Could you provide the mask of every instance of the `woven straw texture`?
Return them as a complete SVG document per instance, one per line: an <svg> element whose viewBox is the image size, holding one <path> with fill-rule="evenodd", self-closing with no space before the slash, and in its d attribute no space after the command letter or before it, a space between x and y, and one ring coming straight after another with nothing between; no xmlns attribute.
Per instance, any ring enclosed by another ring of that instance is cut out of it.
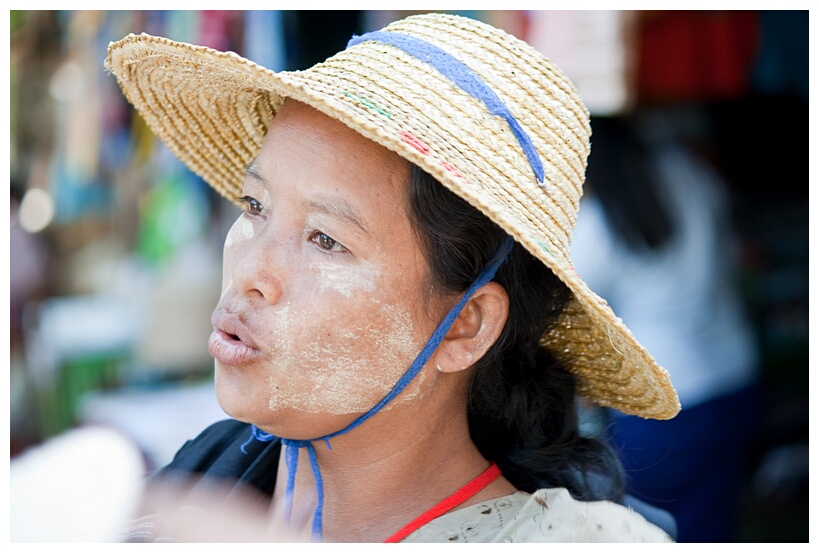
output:
<svg viewBox="0 0 819 553"><path fill-rule="evenodd" d="M559 322L542 340L579 378L580 394L596 403L647 418L671 418L680 410L679 401L669 378L600 297L591 292L574 271L569 256L569 243L582 192L590 134L588 113L573 86L559 69L527 44L491 26L463 17L429 13L389 24L383 31L416 37L439 48L468 67L494 91L530 139L543 168L543 183L539 181L518 139L505 119L489 112L486 104L454 83L431 64L392 45L367 39L304 71L275 73L231 52L222 52L147 35L131 35L109 46L106 66L116 77L127 99L134 105L150 128L187 166L234 203L240 197L246 168L259 152L268 126L286 97L307 103L421 167L502 227L565 282L575 294Z"/></svg>

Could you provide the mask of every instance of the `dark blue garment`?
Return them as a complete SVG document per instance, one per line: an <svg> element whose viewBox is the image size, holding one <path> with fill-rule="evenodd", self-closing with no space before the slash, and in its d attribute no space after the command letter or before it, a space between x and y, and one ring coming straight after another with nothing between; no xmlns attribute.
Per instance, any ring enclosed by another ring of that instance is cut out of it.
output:
<svg viewBox="0 0 819 553"><path fill-rule="evenodd" d="M173 460L166 466L155 473L151 478L152 483L167 479L196 479L207 476L196 485L207 486L211 480L222 483L229 482L238 490L249 487L258 491L267 496L272 496L275 485L281 449L281 444L277 442L269 443L254 440L249 441L251 434L251 425L231 419L215 423L207 428L197 437L186 442L175 455ZM245 444L245 452L240 448Z"/></svg>
<svg viewBox="0 0 819 553"><path fill-rule="evenodd" d="M683 410L675 418L668 421L649 420L631 416L613 415L609 431L613 446L620 456L626 470L627 492L650 504L670 512L676 520L679 542L730 542L735 540L736 501L743 481L747 476L749 450L754 432L757 427L754 414L758 412L755 387L746 387L739 391Z"/></svg>

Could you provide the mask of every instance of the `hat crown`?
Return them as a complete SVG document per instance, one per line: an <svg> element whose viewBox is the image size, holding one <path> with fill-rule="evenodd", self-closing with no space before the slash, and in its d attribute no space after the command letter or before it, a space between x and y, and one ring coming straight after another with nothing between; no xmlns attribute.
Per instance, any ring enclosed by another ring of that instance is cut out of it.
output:
<svg viewBox="0 0 819 553"><path fill-rule="evenodd" d="M347 83L342 86L357 110L378 124L378 113L389 115L392 130L398 124L410 144L430 158L417 163L435 175L430 165L452 167L475 187L476 194L497 195L499 185L510 198L496 198L496 203L535 204L549 230L547 247L567 260L570 237L576 220L589 149L589 115L574 86L556 66L525 42L479 21L447 14L423 14L392 23L381 31L353 38L348 49L303 73ZM497 210L503 212L508 206L496 205Z"/></svg>

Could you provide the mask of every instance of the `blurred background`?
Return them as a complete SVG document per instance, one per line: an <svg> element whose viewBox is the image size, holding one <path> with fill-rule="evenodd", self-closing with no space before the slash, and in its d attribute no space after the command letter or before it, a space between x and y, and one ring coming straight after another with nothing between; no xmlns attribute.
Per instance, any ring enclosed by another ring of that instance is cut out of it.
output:
<svg viewBox="0 0 819 553"><path fill-rule="evenodd" d="M223 415L212 392L212 361L207 351L211 311L219 296L222 240L238 213L170 154L126 103L114 79L103 70L107 44L130 33L147 33L236 52L274 70L305 68L344 48L348 39L410 13L394 11L12 11L10 53L10 310L10 453L12 457L71 428L98 423L114 426L135 439L150 469L167 463L180 444ZM646 181L667 181L670 195L680 199L680 212L696 215L692 224L706 242L710 258L720 261L712 294L735 298L730 319L738 329L736 372L719 390L748 385L755 389L754 416L740 420L736 432L745 436L737 511L731 511L737 541L808 541L808 11L672 11L608 12L467 11L458 13L481 19L521 37L546 54L573 79L593 115L593 139L588 196L603 206L595 245L611 239L613 251L665 251L655 245L617 250L616 200L646 195L616 177L646 171ZM624 156L607 154L607 144L622 145L622 128L637 137L648 164L623 165ZM705 297L698 312L719 333L725 329ZM634 275L622 255L611 255L608 272ZM581 232L597 209L583 202L578 227L578 256ZM706 257L689 254L679 266L706 269ZM681 229L662 193L654 196L674 228ZM648 218L648 236L675 235ZM675 356L662 357L648 346L675 378ZM693 202L700 188L720 209ZM678 153L675 165L663 165L665 146ZM705 435L721 420L699 421ZM591 284L593 267L577 269ZM595 289L608 298L603 288L614 285L601 280ZM688 187L687 174L703 186ZM690 405L708 401L696 396Z"/></svg>

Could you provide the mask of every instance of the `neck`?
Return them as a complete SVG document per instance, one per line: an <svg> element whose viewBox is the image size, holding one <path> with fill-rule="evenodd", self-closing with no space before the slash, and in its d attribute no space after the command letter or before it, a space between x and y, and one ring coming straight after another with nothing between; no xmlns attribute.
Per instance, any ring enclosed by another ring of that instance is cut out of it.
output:
<svg viewBox="0 0 819 553"><path fill-rule="evenodd" d="M382 541L484 471L489 465L470 439L465 406L457 412L445 409L430 410L427 402L425 414L407 404L380 413L349 433L331 440L332 451L322 440L314 443L324 485L323 532L325 542L363 542ZM313 514L317 499L315 483L307 453L303 448L299 453L299 467L296 477L289 531L298 539L309 539ZM284 454L279 464L276 490L273 497L274 518L279 526L284 524L284 493L287 471ZM502 477L460 506L465 506L515 492L514 488Z"/></svg>

